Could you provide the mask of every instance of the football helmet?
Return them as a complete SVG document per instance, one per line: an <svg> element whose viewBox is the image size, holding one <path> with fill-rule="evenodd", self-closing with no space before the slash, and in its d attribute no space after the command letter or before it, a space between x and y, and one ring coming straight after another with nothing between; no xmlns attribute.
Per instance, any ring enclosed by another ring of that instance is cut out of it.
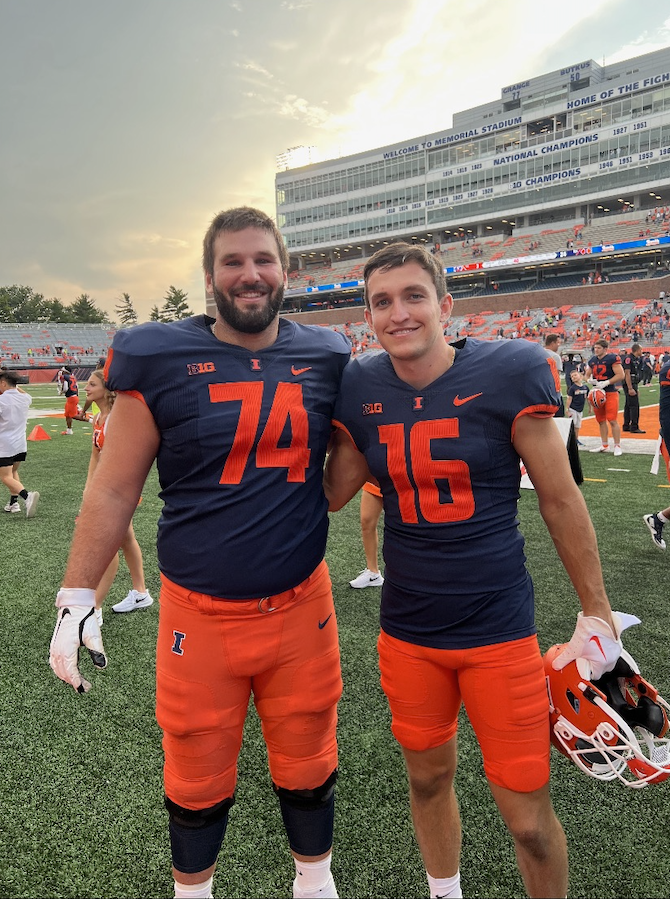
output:
<svg viewBox="0 0 670 899"><path fill-rule="evenodd" d="M606 404L607 398L606 392L601 388L595 387L589 391L587 398L589 403L593 409L602 407Z"/></svg>
<svg viewBox="0 0 670 899"><path fill-rule="evenodd" d="M670 777L670 762L669 705L652 685L641 676L635 660L624 649L613 670L596 681L587 680L579 674L577 662L573 661L557 672L551 662L565 648L565 644L551 646L543 658L550 705L551 739L553 744L582 770L598 780L609 781L617 779L629 787L640 788L652 783L659 783Z"/></svg>

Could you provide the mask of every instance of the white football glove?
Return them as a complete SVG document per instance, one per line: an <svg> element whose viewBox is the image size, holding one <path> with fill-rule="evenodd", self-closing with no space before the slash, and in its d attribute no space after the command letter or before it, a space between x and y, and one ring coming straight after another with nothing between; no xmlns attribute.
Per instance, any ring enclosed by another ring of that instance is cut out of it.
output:
<svg viewBox="0 0 670 899"><path fill-rule="evenodd" d="M86 647L96 668L103 669L107 666L107 659L103 644L99 625L95 615L95 605L80 605L70 602L63 604L72 595L70 591L62 590L58 593L57 604L59 608L56 623L50 646L50 666L56 675L65 682L71 684L78 693L85 693L91 689L91 685L81 674L78 668L80 646ZM80 594L91 594L94 603L94 592L81 590ZM85 595L84 602L89 598Z"/></svg>
<svg viewBox="0 0 670 899"><path fill-rule="evenodd" d="M575 629L572 637L566 647L553 661L552 665L555 670L560 670L575 659L580 676L586 680L597 680L613 668L622 651L621 633L629 626L640 623L640 619L631 614L612 612L615 629L614 634L606 621L594 616L585 616L579 611Z"/></svg>

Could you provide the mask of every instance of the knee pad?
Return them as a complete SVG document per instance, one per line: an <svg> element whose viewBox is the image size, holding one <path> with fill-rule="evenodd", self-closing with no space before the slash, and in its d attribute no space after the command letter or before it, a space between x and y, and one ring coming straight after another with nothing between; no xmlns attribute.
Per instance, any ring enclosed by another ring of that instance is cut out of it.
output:
<svg viewBox="0 0 670 899"><path fill-rule="evenodd" d="M278 797L282 816L291 849L297 854L311 857L325 854L330 850L333 840L334 810L334 788L338 773L335 769L325 782L319 787L309 790L289 790L273 783L273 787Z"/></svg>
<svg viewBox="0 0 670 899"><path fill-rule="evenodd" d="M206 870L216 862L226 830L229 810L235 800L233 796L205 809L193 810L179 806L166 796L165 806L169 814L169 827L173 865L176 870L183 873L196 873Z"/></svg>

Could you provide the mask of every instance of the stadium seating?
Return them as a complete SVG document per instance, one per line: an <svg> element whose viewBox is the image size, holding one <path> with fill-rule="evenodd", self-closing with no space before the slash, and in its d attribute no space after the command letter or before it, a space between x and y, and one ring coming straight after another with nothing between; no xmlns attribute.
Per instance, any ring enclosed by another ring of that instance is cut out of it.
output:
<svg viewBox="0 0 670 899"><path fill-rule="evenodd" d="M468 314L453 314L444 333L451 340L465 336L491 340L524 337L541 343L546 333L557 332L562 336L563 351L589 350L596 338L605 337L614 351L623 352L634 342L636 329L642 332L639 341L644 348L653 351L670 345L670 328L663 328L664 320L653 308L653 302L646 299L635 301L613 300L597 305L567 305L555 308L528 308L527 312L519 310L511 314L491 310ZM364 321L332 326L349 336L355 352L379 351L380 347ZM645 324L636 322L637 315L645 318ZM645 337L645 333L653 333L651 340Z"/></svg>
<svg viewBox="0 0 670 899"><path fill-rule="evenodd" d="M0 323L0 364L15 367L24 367L32 369L51 368L66 364L78 365L86 367L93 366L102 358L106 356L116 329L109 325L40 323Z"/></svg>

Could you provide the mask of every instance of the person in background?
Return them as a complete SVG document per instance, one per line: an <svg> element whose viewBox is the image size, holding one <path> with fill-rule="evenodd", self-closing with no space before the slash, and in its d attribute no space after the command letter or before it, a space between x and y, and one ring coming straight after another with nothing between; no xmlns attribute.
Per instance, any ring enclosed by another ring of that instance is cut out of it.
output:
<svg viewBox="0 0 670 899"><path fill-rule="evenodd" d="M642 351L640 344L634 342L630 351L623 356L622 363L624 374L623 390L625 399L622 430L626 432L642 434L646 432L639 427L640 406L639 401L639 384L641 379L642 367L641 361Z"/></svg>
<svg viewBox="0 0 670 899"><path fill-rule="evenodd" d="M544 349L547 354L553 361L559 374L559 384L560 382L560 377L563 371L563 360L558 351L561 341L559 334L552 332L546 334L544 340ZM559 407L554 417L565 417L565 411L562 393L559 393Z"/></svg>
<svg viewBox="0 0 670 899"><path fill-rule="evenodd" d="M66 429L60 433L65 436L73 436L73 431L72 426L73 420L86 421L88 416L84 416L78 404L79 394L78 384L76 379L69 366L63 366L61 370L60 387L62 393L66 397L65 402L64 415L66 422Z"/></svg>
<svg viewBox="0 0 670 899"><path fill-rule="evenodd" d="M595 418L598 423L601 437L601 445L589 450L593 453L608 452L608 422L611 429L614 446L613 452L614 456L622 456L621 439L621 428L618 422L618 407L619 403L618 386L624 379L624 374L619 354L612 352L608 352L609 344L606 339L602 338L596 340L593 346L593 355L588 361L585 377L587 381L591 386L603 389L606 395L606 405L594 409Z"/></svg>
<svg viewBox="0 0 670 899"><path fill-rule="evenodd" d="M0 480L9 491L9 500L3 510L8 513L21 513L20 499L24 502L26 518L35 517L40 497L39 492L26 490L18 475L19 464L27 458L27 444L26 429L29 408L32 402L30 395L19 387L21 377L13 371L0 369Z"/></svg>
<svg viewBox="0 0 670 899"><path fill-rule="evenodd" d="M361 494L360 512L361 535L366 564L366 568L354 579L350 581L350 586L354 588L379 587L383 585L384 579L379 569L379 549L378 526L383 508L382 494L377 485L368 481L363 486Z"/></svg>
<svg viewBox="0 0 670 899"><path fill-rule="evenodd" d="M667 475L670 483L670 454L666 435L670 435L670 357L664 363L659 373L659 418L661 445L660 452L665 462ZM666 551L666 543L663 537L664 526L670 521L670 506L658 512L645 514L643 520L649 530L654 546L661 551Z"/></svg>
<svg viewBox="0 0 670 899"><path fill-rule="evenodd" d="M569 416L573 422L575 436L578 446L583 446L583 444L579 439L579 433L583 417L583 412L585 404L589 391L589 387L584 381L583 374L576 368L572 370L570 375L571 383L567 391L566 405Z"/></svg>
<svg viewBox="0 0 670 899"><path fill-rule="evenodd" d="M88 411L92 409L94 402L87 394L85 401L81 409L81 414L86 420L90 420L94 414ZM106 363L106 358L99 358L94 371L104 371Z"/></svg>
<svg viewBox="0 0 670 899"><path fill-rule="evenodd" d="M96 369L89 378L85 386L86 397L89 404L96 403L99 410L93 420L92 447L84 493L91 488L92 479L97 467L104 444L107 422L115 400L115 394L107 388L103 370ZM146 588L142 553L131 522L120 546L129 570L132 586L127 596L112 607L114 612L123 613L146 608L152 605L153 599ZM95 600L96 616L100 627L103 622L103 604L110 590L119 568L119 557L117 552L111 561L95 591Z"/></svg>

